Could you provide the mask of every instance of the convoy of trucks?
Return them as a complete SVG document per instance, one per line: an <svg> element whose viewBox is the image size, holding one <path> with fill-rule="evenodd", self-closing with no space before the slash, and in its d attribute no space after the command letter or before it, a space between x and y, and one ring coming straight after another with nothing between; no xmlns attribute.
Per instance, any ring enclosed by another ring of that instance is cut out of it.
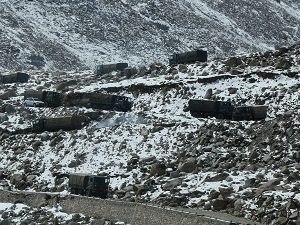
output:
<svg viewBox="0 0 300 225"><path fill-rule="evenodd" d="M24 99L34 98L44 102L46 106L54 107L61 106L70 106L87 107L106 110L130 111L133 104L127 97L107 94L95 92L91 93L82 93L78 92L65 94L53 91L42 90L44 91L27 90L24 94ZM231 102L219 101L190 99L188 103L191 115L195 117L214 117L219 119L240 120L257 120L266 119L268 106L257 105L253 106L234 106ZM69 186L71 194L78 194L106 198L109 191L109 184L110 180L109 176L99 176L90 174L78 173L73 173L69 175ZM83 114L63 117L53 118L41 118L33 124L32 128L28 128L18 131L16 131L12 134L21 134L29 131L36 132L79 129L86 125L91 119ZM207 62L207 51L200 49L179 54L173 54L169 61L170 65L182 63ZM95 72L96 75L102 75L114 71L122 71L127 78L133 75L137 70L129 68L127 63L117 63L115 64L105 64L97 66ZM9 75L0 75L0 83L28 82L29 75L24 73L18 73Z"/></svg>

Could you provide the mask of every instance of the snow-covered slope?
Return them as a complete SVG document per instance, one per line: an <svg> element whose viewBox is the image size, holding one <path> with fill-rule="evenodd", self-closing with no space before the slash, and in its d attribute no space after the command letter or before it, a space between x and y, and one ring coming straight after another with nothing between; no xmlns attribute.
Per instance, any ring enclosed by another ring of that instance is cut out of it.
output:
<svg viewBox="0 0 300 225"><path fill-rule="evenodd" d="M243 0L238 1L208 0L156 0L150 1L142 0L88 1L72 0L55 1L51 0L35 1L0 0L0 68L20 69L32 64L42 67L53 69L57 68L61 69L92 68L97 64L124 61L132 65L147 65L155 61L165 62L170 54L203 46L208 48L210 57L226 55L242 52L260 51L273 48L277 45L289 45L299 40L300 34L299 28L300 20L300 1L285 0L279 1L271 0L265 1L255 0L251 1Z"/></svg>
<svg viewBox="0 0 300 225"><path fill-rule="evenodd" d="M73 172L81 172L97 174L107 174L111 177L112 197L130 201L154 202L164 205L211 209L246 217L269 225L279 218L292 221L300 220L297 209L300 207L299 178L300 145L299 140L299 93L300 45L295 45L288 49L282 48L274 52L256 53L251 55L211 61L206 64L199 63L172 67L159 64L152 66L146 70L142 69L130 79L114 73L99 77L94 76L92 71L78 72L59 72L27 71L32 75L29 83L21 84L2 85L1 96L3 103L1 118L1 128L10 130L27 127L39 116L59 116L92 111L91 109L73 107L45 108L23 108L21 94L28 89L55 89L57 85L70 79L78 82L66 87L64 91L103 91L130 97L134 103L132 112L125 113L104 111L97 119L81 130L50 132L36 134L10 135L4 132L0 139L1 171L9 177L0 182L2 189L23 189L37 191L68 191L66 174ZM269 106L268 115L266 121L233 121L210 118L193 118L185 109L190 98L202 98L208 89L212 89L212 99L230 100L235 103L243 105L264 104Z"/></svg>

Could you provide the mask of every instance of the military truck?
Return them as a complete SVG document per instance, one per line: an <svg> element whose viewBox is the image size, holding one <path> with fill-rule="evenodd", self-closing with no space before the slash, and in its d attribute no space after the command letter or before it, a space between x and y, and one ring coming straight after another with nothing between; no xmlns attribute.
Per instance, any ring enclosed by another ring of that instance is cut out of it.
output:
<svg viewBox="0 0 300 225"><path fill-rule="evenodd" d="M268 106L261 105L247 106L234 106L231 102L221 101L217 101L201 99L200 100L190 99L188 103L190 112L192 116L197 117L214 117L218 119L227 119L239 121L240 120L261 120L266 118Z"/></svg>
<svg viewBox="0 0 300 225"><path fill-rule="evenodd" d="M89 174L81 173L74 173L69 175L69 187L71 194L77 194L89 196L93 196L103 198L107 198L109 186L110 179L106 176L98 176Z"/></svg>
<svg viewBox="0 0 300 225"><path fill-rule="evenodd" d="M24 83L28 82L28 81L30 77L31 76L25 73L19 72L16 73L7 75L0 75L0 83L7 84L12 83L16 83L21 82L19 83Z"/></svg>
<svg viewBox="0 0 300 225"><path fill-rule="evenodd" d="M132 106L132 102L127 97L107 94L95 92L88 93L82 92L76 92L72 93L68 93L65 97L63 101L64 105L69 106L78 106L97 109L108 110L114 110L126 112L126 111L130 111Z"/></svg>
<svg viewBox="0 0 300 225"><path fill-rule="evenodd" d="M192 116L197 117L204 117L204 118L209 116L211 117L215 117L221 119L231 119L232 117L233 106L232 106L231 102L219 101L207 100L201 99L203 100L198 100L190 99L188 103L189 105L189 109Z"/></svg>
<svg viewBox="0 0 300 225"><path fill-rule="evenodd" d="M41 101L43 101L46 105L47 106L53 107L57 107L62 105L63 96L65 96L61 93L52 91L48 91L44 90L45 91L30 90L26 90L24 93L24 99L31 98L29 97L36 98Z"/></svg>
<svg viewBox="0 0 300 225"><path fill-rule="evenodd" d="M90 120L87 116L81 115L74 115L72 116L53 118L41 118L36 122L33 124L32 129L33 132L54 131L64 130L68 131L69 130L80 129L86 125Z"/></svg>
<svg viewBox="0 0 300 225"><path fill-rule="evenodd" d="M112 72L113 71L122 71L129 66L128 65L127 63L116 63L114 64L104 64L96 66L95 73L95 74L99 76L100 75L101 75Z"/></svg>
<svg viewBox="0 0 300 225"><path fill-rule="evenodd" d="M207 51L200 49L198 50L196 50L183 53L175 54L173 54L169 60L169 64L172 65L176 64L189 63L193 63L197 61L202 62L206 62L207 60Z"/></svg>
<svg viewBox="0 0 300 225"><path fill-rule="evenodd" d="M266 118L268 106L260 105L256 105L254 106L241 106L235 107L235 108L232 114L232 119L235 120L239 121L240 120L261 120Z"/></svg>

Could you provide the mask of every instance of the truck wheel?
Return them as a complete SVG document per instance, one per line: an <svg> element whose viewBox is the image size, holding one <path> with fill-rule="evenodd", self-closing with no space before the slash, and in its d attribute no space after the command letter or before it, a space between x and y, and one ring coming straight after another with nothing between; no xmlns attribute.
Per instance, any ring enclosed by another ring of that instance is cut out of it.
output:
<svg viewBox="0 0 300 225"><path fill-rule="evenodd" d="M91 191L89 190L86 191L86 196L91 197Z"/></svg>

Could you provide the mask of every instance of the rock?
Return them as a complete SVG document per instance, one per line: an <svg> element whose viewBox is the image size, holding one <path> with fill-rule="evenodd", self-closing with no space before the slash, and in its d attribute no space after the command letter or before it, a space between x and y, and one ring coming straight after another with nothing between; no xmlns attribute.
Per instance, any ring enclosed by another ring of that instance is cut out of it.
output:
<svg viewBox="0 0 300 225"><path fill-rule="evenodd" d="M230 58L225 61L225 65L229 67L236 67L242 64L243 63L241 59L236 57L232 57Z"/></svg>
<svg viewBox="0 0 300 225"><path fill-rule="evenodd" d="M166 165L163 163L154 163L151 167L150 174L153 176L160 176L165 174L166 170Z"/></svg>
<svg viewBox="0 0 300 225"><path fill-rule="evenodd" d="M34 183L33 182L37 177L37 175L29 175L26 177L26 181L30 183Z"/></svg>
<svg viewBox="0 0 300 225"><path fill-rule="evenodd" d="M248 82L251 83L255 83L257 80L254 78L252 77L248 79Z"/></svg>
<svg viewBox="0 0 300 225"><path fill-rule="evenodd" d="M171 190L182 184L182 179L178 178L173 178L175 179L168 180L162 187L162 189L166 191L167 190Z"/></svg>
<svg viewBox="0 0 300 225"><path fill-rule="evenodd" d="M37 150L40 145L41 147L42 143L41 141L36 141L32 143L32 148L35 150Z"/></svg>
<svg viewBox="0 0 300 225"><path fill-rule="evenodd" d="M186 65L184 64L180 64L178 68L179 72L186 73L187 71L188 70Z"/></svg>
<svg viewBox="0 0 300 225"><path fill-rule="evenodd" d="M220 194L221 193L215 190L212 190L209 194L209 198L212 199L217 199L219 196Z"/></svg>
<svg viewBox="0 0 300 225"><path fill-rule="evenodd" d="M255 160L260 157L260 155L257 150L253 150L250 152L249 159L251 161Z"/></svg>
<svg viewBox="0 0 300 225"><path fill-rule="evenodd" d="M9 114L14 113L16 110L14 106L10 104L7 104L4 109L5 109L5 112Z"/></svg>
<svg viewBox="0 0 300 225"><path fill-rule="evenodd" d="M97 219L93 220L90 224L91 225L106 225L107 224L105 220L106 219Z"/></svg>
<svg viewBox="0 0 300 225"><path fill-rule="evenodd" d="M78 160L72 160L68 165L69 168L74 168L80 165L82 163Z"/></svg>
<svg viewBox="0 0 300 225"><path fill-rule="evenodd" d="M53 147L57 145L59 142L63 140L63 137L59 136L54 138L50 141L49 146Z"/></svg>
<svg viewBox="0 0 300 225"><path fill-rule="evenodd" d="M243 74L243 70L235 69L231 69L230 72L231 75L236 75Z"/></svg>
<svg viewBox="0 0 300 225"><path fill-rule="evenodd" d="M213 209L218 211L226 209L228 205L228 200L226 199L215 199L212 203L212 207Z"/></svg>
<svg viewBox="0 0 300 225"><path fill-rule="evenodd" d="M156 161L156 157L154 156L151 156L143 158L139 161L142 163L149 164L147 163L152 163Z"/></svg>
<svg viewBox="0 0 300 225"><path fill-rule="evenodd" d="M226 178L230 175L224 172L219 174L218 174L212 177L206 177L204 181L207 182L214 182L226 180Z"/></svg>
<svg viewBox="0 0 300 225"><path fill-rule="evenodd" d="M7 91L3 93L0 95L0 99L5 100L7 100L12 97L16 97L17 96L16 91L17 90L11 90Z"/></svg>
<svg viewBox="0 0 300 225"><path fill-rule="evenodd" d="M227 198L228 197L232 194L234 190L233 191L233 187L219 187L219 191L223 198Z"/></svg>
<svg viewBox="0 0 300 225"><path fill-rule="evenodd" d="M10 220L6 219L4 219L4 220L0 222L0 225L11 225L11 224Z"/></svg>
<svg viewBox="0 0 300 225"><path fill-rule="evenodd" d="M170 172L170 178L178 178L180 175L179 171L174 171Z"/></svg>
<svg viewBox="0 0 300 225"><path fill-rule="evenodd" d="M273 79L280 74L276 73L270 72L261 71L258 71L256 74L258 75L256 76L266 79Z"/></svg>
<svg viewBox="0 0 300 225"><path fill-rule="evenodd" d="M178 74L178 70L174 68L171 70L171 74L173 75Z"/></svg>
<svg viewBox="0 0 300 225"><path fill-rule="evenodd" d="M10 182L15 185L20 182L24 180L24 178L25 178L23 174L13 174L10 179Z"/></svg>
<svg viewBox="0 0 300 225"><path fill-rule="evenodd" d="M229 95L230 94L236 94L238 89L239 88L233 88L232 87L228 88Z"/></svg>
<svg viewBox="0 0 300 225"><path fill-rule="evenodd" d="M279 218L275 220L273 224L276 225L286 225L288 221L288 218L283 217L279 217Z"/></svg>
<svg viewBox="0 0 300 225"><path fill-rule="evenodd" d="M67 81L61 82L57 85L56 90L61 91L65 89L67 87L73 85L75 85L79 82L76 80L71 80Z"/></svg>
<svg viewBox="0 0 300 225"><path fill-rule="evenodd" d="M50 138L49 134L47 133L49 132L44 132L40 135L41 141L45 142L43 141L48 141Z"/></svg>
<svg viewBox="0 0 300 225"><path fill-rule="evenodd" d="M3 121L8 121L9 118L8 117L5 113L0 113L0 123L5 122Z"/></svg>
<svg viewBox="0 0 300 225"><path fill-rule="evenodd" d="M260 62L256 59L255 58L251 60L250 60L248 64L250 66L260 66Z"/></svg>
<svg viewBox="0 0 300 225"><path fill-rule="evenodd" d="M133 190L135 193L135 194L139 196L144 194L148 192L146 191L149 191L149 187L148 187L144 185L133 185Z"/></svg>
<svg viewBox="0 0 300 225"><path fill-rule="evenodd" d="M211 99L212 95L212 89L211 88L207 90L205 95L204 98L205 99Z"/></svg>
<svg viewBox="0 0 300 225"><path fill-rule="evenodd" d="M237 199L234 203L234 210L237 211L241 211L244 204L243 200L241 199Z"/></svg>
<svg viewBox="0 0 300 225"><path fill-rule="evenodd" d="M195 158L190 158L186 159L186 161L180 164L179 165L177 169L180 172L191 173L196 169L197 165L197 159Z"/></svg>
<svg viewBox="0 0 300 225"><path fill-rule="evenodd" d="M261 194L265 191L269 190L273 190L274 187L280 184L281 179L275 179L271 180L260 186L256 191L256 196Z"/></svg>
<svg viewBox="0 0 300 225"><path fill-rule="evenodd" d="M277 61L276 65L275 66L276 69L289 69L292 65L289 60L288 60L285 58L279 58Z"/></svg>
<svg viewBox="0 0 300 225"><path fill-rule="evenodd" d="M249 178L251 179L247 179L245 182L244 187L243 185L244 188L253 187L256 181L256 179L254 178Z"/></svg>

